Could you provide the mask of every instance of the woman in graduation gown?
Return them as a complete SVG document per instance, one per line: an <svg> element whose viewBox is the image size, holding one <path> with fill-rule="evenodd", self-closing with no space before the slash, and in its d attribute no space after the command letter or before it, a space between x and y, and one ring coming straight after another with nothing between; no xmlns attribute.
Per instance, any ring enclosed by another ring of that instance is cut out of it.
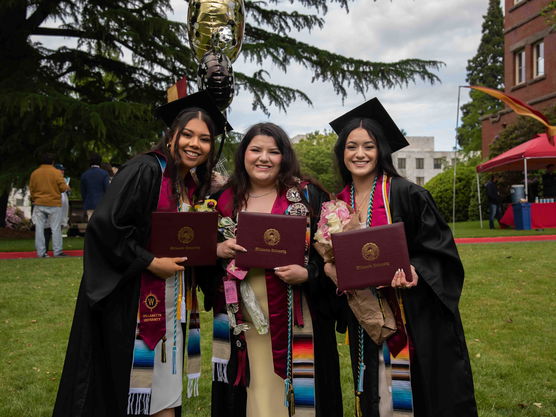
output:
<svg viewBox="0 0 556 417"><path fill-rule="evenodd" d="M337 417L343 416L335 325L334 305L338 302L334 286L324 274L322 258L315 252L309 250L311 240L307 240L306 265L286 265L273 269L250 269L244 280L234 263L228 264L227 274L222 270L217 280L220 288L225 280L236 292L240 285L247 285L252 289L256 303L246 301L242 294L238 300L225 299L221 287L214 301L215 325L213 348L213 364L215 371L212 398L212 416L255 417L320 416ZM235 170L226 187L215 196L219 213L225 218L236 219L239 211L308 216L308 238L313 235L319 215L321 204L328 199L328 194L314 184L301 178L298 162L286 133L277 124L261 123L250 128L239 145L235 158ZM217 252L219 257L227 261L233 260L237 251L245 251L232 237L220 243ZM288 326L288 310L293 323Z"/></svg>
<svg viewBox="0 0 556 417"><path fill-rule="evenodd" d="M337 197L352 206L363 228L398 222L404 223L412 273L412 277L407 277L402 269L395 273L390 288L368 289L382 301L387 301L396 318L397 330L385 343L377 346L364 332L350 309L346 307L356 398L356 415L378 417L405 415L420 417L472 417L477 415L472 376L458 304L464 282L464 271L450 229L442 218L430 194L423 188L399 176L392 163L392 153L407 145L405 138L376 97L330 123L339 136L334 151L345 187ZM327 263L324 270L331 278L336 276L335 265Z"/></svg>
<svg viewBox="0 0 556 417"><path fill-rule="evenodd" d="M54 417L93 416L97 417L136 415L181 416L183 348L184 287L188 286L189 268L181 266L185 258L157 258L148 249L152 211L187 211L205 193L209 186L214 150L214 137L230 127L207 92L200 92L158 107L155 114L170 127L163 139L152 151L135 157L120 168L90 221L86 233L83 274L54 412Z"/></svg>

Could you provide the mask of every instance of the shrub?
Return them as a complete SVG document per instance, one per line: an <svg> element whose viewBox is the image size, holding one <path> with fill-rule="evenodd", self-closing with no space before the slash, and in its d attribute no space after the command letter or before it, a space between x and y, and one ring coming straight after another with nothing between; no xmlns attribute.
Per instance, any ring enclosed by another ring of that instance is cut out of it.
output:
<svg viewBox="0 0 556 417"><path fill-rule="evenodd" d="M452 166L443 172L435 176L425 184L425 188L431 193L442 215L447 222L451 222L453 215L453 180L454 172ZM469 217L469 213L470 199L472 194L472 187L476 188L475 177L475 168L468 166L458 165L456 173L456 196L455 221L466 221Z"/></svg>

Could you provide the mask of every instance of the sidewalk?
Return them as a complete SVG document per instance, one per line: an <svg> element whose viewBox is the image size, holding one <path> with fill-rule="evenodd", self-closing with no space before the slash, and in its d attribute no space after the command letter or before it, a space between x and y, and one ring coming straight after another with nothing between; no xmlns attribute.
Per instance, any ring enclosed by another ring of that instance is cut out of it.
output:
<svg viewBox="0 0 556 417"><path fill-rule="evenodd" d="M547 241L556 241L556 235L534 235L532 236L518 236L496 237L468 238L456 238L455 240L456 244L473 244L492 243L515 242ZM36 252L32 251L33 252L0 252L0 259L13 259L32 258L36 258ZM83 250L67 250L63 252L72 257L79 257L83 256ZM47 253L53 258L52 250Z"/></svg>

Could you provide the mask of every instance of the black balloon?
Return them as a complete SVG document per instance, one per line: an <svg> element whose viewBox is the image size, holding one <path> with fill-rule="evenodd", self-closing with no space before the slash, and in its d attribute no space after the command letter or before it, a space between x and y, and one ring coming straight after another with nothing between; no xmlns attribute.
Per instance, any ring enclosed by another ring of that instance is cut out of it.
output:
<svg viewBox="0 0 556 417"><path fill-rule="evenodd" d="M230 59L222 53L213 51L209 51L202 57L198 71L199 90L207 90L213 97L220 110L223 110L229 106L232 101L234 96L235 82L232 66Z"/></svg>

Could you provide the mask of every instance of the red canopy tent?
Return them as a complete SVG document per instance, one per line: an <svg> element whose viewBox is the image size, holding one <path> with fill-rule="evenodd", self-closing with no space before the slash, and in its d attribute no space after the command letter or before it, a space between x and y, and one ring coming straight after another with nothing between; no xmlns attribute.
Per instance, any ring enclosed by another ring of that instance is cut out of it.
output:
<svg viewBox="0 0 556 417"><path fill-rule="evenodd" d="M492 159L481 164L476 167L476 172L513 171L524 170L524 175L525 193L527 198L528 191L527 188L527 170L544 169L548 164L552 163L556 164L556 146L550 144L548 140L547 134L539 134L537 137L521 144L503 153Z"/></svg>
<svg viewBox="0 0 556 417"><path fill-rule="evenodd" d="M545 168L548 164L552 163L556 164L556 146L551 145L546 134L539 134L538 136L511 149L501 154L496 157L477 166L476 169L477 173L502 171L513 171L524 170L525 198L528 198L527 179L527 171L530 170ZM478 198L480 202L480 191L478 175L477 175L477 182ZM479 202L479 210L481 226L482 229L482 217L481 206Z"/></svg>
<svg viewBox="0 0 556 417"><path fill-rule="evenodd" d="M550 163L556 163L556 146L551 145L548 140L547 134L539 134L537 137L521 144L503 153L492 159L481 164L476 167L477 172L506 171L511 171L522 170L524 166L530 169L541 169L546 167Z"/></svg>

